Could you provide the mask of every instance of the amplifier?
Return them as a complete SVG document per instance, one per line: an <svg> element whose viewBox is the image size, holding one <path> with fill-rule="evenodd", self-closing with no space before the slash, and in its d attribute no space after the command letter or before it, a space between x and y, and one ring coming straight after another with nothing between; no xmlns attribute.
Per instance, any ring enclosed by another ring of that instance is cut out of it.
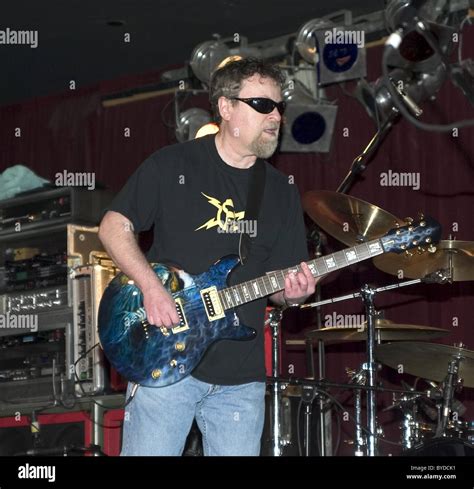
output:
<svg viewBox="0 0 474 489"><path fill-rule="evenodd" d="M94 258L95 264L77 267L71 273L72 284L74 334L73 339L73 360L78 382L76 388L76 394L80 396L87 394L103 392L107 386L108 376L107 364L99 344L99 339L97 325L97 319L100 300L105 289L108 284L119 271L105 253L95 253Z"/></svg>
<svg viewBox="0 0 474 489"><path fill-rule="evenodd" d="M112 194L103 190L90 191L84 188L70 187L62 187L46 190L33 192L1 201L0 206L0 237L5 235L23 231L31 230L62 223L74 222L95 224L99 222L103 211L112 199Z"/></svg>
<svg viewBox="0 0 474 489"><path fill-rule="evenodd" d="M63 323L56 328L50 329L40 329L21 334L5 334L0 337L0 402L47 401L59 400L71 395L71 374L69 366L71 361L70 339L71 335L71 323Z"/></svg>

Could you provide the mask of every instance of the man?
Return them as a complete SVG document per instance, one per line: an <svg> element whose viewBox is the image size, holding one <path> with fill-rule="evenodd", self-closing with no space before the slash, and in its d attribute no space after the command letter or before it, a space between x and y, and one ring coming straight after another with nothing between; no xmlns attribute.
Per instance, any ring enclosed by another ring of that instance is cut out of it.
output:
<svg viewBox="0 0 474 489"><path fill-rule="evenodd" d="M156 326L169 328L179 322L173 299L157 278L147 261L155 261L172 264L190 273L202 273L222 256L239 253L240 230L253 229L252 243L245 263L233 271L229 279L230 286L263 275L270 271L291 267L308 259L302 213L298 191L288 178L265 162L266 176L257 223L244 222L250 171L256 160L269 158L276 150L284 105L281 94L283 76L277 68L257 59L245 59L227 64L214 74L210 89L210 100L221 128L217 134L161 149L148 158L135 172L115 199L101 222L99 236L109 254L123 272L133 279L142 292L148 321ZM256 338L249 341L220 341L213 344L193 373L175 384L160 388L139 387L127 408L124 424L122 455L181 455L194 417L202 433L204 455L258 455L264 420L265 377L263 331L266 297L235 308L241 322L257 330ZM273 303L291 305L303 302L315 289L315 281L306 264L301 263L302 272L289 274L285 279L285 289L271 296ZM146 258L139 249L133 233L148 229L154 224L154 242Z"/></svg>

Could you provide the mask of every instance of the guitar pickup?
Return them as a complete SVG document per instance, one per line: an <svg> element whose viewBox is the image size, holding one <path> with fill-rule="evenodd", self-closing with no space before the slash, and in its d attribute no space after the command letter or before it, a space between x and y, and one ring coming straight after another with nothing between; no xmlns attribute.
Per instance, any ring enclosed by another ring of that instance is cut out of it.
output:
<svg viewBox="0 0 474 489"><path fill-rule="evenodd" d="M171 331L175 334L185 331L189 329L189 327L184 310L183 306L182 301L179 297L175 301L177 311L178 315L180 321L178 326L171 328Z"/></svg>
<svg viewBox="0 0 474 489"><path fill-rule="evenodd" d="M214 321L221 318L225 317L225 312L219 297L217 289L214 285L211 287L207 288L200 291L201 296L204 304L204 308L207 315L209 321Z"/></svg>

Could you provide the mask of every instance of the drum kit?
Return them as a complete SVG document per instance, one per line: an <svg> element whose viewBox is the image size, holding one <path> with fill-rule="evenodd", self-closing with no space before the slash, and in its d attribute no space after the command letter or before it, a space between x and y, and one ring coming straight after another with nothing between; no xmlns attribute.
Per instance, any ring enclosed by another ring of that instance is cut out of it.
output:
<svg viewBox="0 0 474 489"><path fill-rule="evenodd" d="M392 285L375 289L365 284L358 293L321 301L317 291L316 302L299 307L304 308L319 308L323 305L359 297L364 301L367 321L356 328L353 324L318 328L308 331L304 340L287 340L286 346L306 346L306 353L310 358L308 365L313 366L313 348L317 343L319 354L319 376L312 372L309 379L285 379L278 377L278 332L279 315L272 315L268 321L272 327L273 343L273 377L269 378L272 400L271 418L273 455L282 456L284 443L281 437L281 415L279 407L282 393L287 386L293 384L300 385L303 393L305 388L314 389L319 406L319 451L321 455L330 455L325 448L325 430L327 426L324 410L328 398L325 394L330 387L351 390L354 394L354 455L379 456L379 441L383 437L377 410L377 394L384 391L392 392L394 403L383 411L396 410L401 414L399 443L403 454L423 454L423 446L431 446L437 440L444 444L448 440L460 443L468 447L463 453L474 454L474 422L462 420L465 408L454 396L462 388L474 388L474 353L461 344L452 346L430 342L450 335L447 329L411 324L398 324L379 317L374 305L374 294L418 283L448 283L474 280L474 242L451 240L439 241L428 253L386 253L372 259L378 269L403 279ZM407 223L376 206L341 193L328 191L310 191L303 196L303 209L322 230L346 245L352 246L381 237L392 228ZM326 381L324 369L324 344L366 342L366 360L358 372L352 372L349 384L338 384ZM383 388L380 376L381 365L390 367L401 373L413 375L417 378L414 388L402 381L403 390ZM304 413L304 455L309 455L311 431L311 409L306 402ZM366 425L362 419L364 393L366 397ZM420 380L428 386L427 390L415 390Z"/></svg>

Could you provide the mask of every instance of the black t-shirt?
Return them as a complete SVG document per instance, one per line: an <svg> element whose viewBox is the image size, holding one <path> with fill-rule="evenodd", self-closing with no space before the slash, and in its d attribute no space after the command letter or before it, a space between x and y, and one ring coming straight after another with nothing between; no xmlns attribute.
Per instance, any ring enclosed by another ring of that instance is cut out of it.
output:
<svg viewBox="0 0 474 489"><path fill-rule="evenodd" d="M238 254L240 233L219 232L225 220L244 220L250 170L231 167L219 157L213 135L166 147L151 155L133 174L108 208L125 216L133 223L136 232L147 230L154 224L154 241L147 255L148 261L172 264L192 274L202 273L221 257L230 254ZM264 275L266 272L290 267L308 258L303 217L298 190L288 177L266 163L266 179L255 236L252 240L250 254L244 266L238 266L229 276L229 286ZM236 310L241 322L257 330L256 338L249 341L222 340L213 344L192 374L197 378L208 383L229 385L265 380L263 325L267 299L263 298L240 306Z"/></svg>

